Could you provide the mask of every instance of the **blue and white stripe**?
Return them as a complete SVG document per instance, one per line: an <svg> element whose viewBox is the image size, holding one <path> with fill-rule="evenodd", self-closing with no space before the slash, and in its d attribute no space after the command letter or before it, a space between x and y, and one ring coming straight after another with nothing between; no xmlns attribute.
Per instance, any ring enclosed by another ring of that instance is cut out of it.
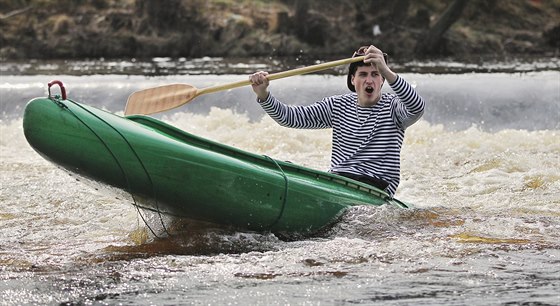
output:
<svg viewBox="0 0 560 306"><path fill-rule="evenodd" d="M328 97L311 105L303 106L290 106L282 103L270 94L265 101L259 101L264 110L280 125L293 128L305 128L310 129L333 128L330 172L343 172L374 177L387 181L389 185L385 190L393 197L400 180L400 155L405 129L418 120L423 115L425 102L416 92L409 83L397 75L397 80L390 85L395 94L383 93L380 100L372 107L361 107L357 105L357 93L352 93Z"/></svg>

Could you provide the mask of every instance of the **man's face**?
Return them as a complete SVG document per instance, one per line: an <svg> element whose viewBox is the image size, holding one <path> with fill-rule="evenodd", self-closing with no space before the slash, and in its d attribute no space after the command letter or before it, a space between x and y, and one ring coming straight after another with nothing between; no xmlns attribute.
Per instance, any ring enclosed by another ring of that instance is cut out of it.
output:
<svg viewBox="0 0 560 306"><path fill-rule="evenodd" d="M359 66L356 71L352 78L352 83L355 87L358 98L358 104L361 106L372 106L376 104L379 100L381 95L381 89L384 80L375 67L371 65L367 65L365 66Z"/></svg>

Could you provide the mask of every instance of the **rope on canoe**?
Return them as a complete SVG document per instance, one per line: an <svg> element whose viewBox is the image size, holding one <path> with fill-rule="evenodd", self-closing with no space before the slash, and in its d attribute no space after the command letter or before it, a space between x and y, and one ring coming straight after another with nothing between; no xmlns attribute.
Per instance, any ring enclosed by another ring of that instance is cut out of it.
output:
<svg viewBox="0 0 560 306"><path fill-rule="evenodd" d="M264 155L265 158L273 162L280 171L283 177L285 182L283 198L282 205L280 212L276 220L271 224L271 228L280 220L283 214L287 200L288 192L289 181L287 176L282 168L275 159L272 158L266 155Z"/></svg>
<svg viewBox="0 0 560 306"><path fill-rule="evenodd" d="M134 202L134 206L137 210L137 211L145 225L147 226L150 231L156 238L160 238L151 227L140 211L140 207L137 202L132 191L131 184L122 166L117 158L100 136L88 125L67 106L58 101L54 101L62 108L66 110L71 114L94 134L99 140L111 155L117 164L122 174L126 181L128 191L132 198ZM68 99L67 101L71 102L78 107L95 117L102 122L113 129L117 133L119 134L126 143L137 159L142 167L148 178L149 182L152 187L152 192L155 196L154 186L152 180L147 171L136 152L128 141L121 132L120 132L104 120L98 116L77 103L73 101ZM157 199L155 199L156 208L160 221L165 232L169 237L170 235L167 229L162 218Z"/></svg>

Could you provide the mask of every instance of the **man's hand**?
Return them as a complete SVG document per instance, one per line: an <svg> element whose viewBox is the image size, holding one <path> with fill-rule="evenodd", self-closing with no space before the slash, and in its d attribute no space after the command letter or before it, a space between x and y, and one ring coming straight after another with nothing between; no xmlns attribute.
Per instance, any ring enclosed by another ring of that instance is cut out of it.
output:
<svg viewBox="0 0 560 306"><path fill-rule="evenodd" d="M383 56L383 52L371 44L367 50L366 49L364 63L370 63L375 66L381 75L383 77L387 80L390 85L395 82L397 78L396 74L388 67Z"/></svg>
<svg viewBox="0 0 560 306"><path fill-rule="evenodd" d="M268 76L268 72L260 71L249 76L249 80L250 80L253 91L256 93L257 97L260 101L263 101L267 99L269 94L268 90L269 82L269 81L267 77Z"/></svg>

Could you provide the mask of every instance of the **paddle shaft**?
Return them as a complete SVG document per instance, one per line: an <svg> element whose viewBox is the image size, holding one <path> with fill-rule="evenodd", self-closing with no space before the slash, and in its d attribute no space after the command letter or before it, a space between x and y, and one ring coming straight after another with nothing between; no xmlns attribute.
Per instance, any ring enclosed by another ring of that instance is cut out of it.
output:
<svg viewBox="0 0 560 306"><path fill-rule="evenodd" d="M185 104L191 101L200 95L251 85L250 80L246 80L198 89L196 87L186 84L171 84L138 91L133 93L129 97L124 111L125 115L136 114L149 114L156 113L175 108ZM328 62L272 74L266 76L270 80L274 80L323 70L334 67L364 60L365 56L356 57Z"/></svg>
<svg viewBox="0 0 560 306"><path fill-rule="evenodd" d="M276 73L270 74L266 77L270 80L274 80L288 77L298 75L310 73L328 69L334 67L364 60L365 56L360 56L351 58L333 61L295 69ZM197 89L196 96L204 94L212 93L235 88L251 85L251 81L247 80L213 86L200 89Z"/></svg>

